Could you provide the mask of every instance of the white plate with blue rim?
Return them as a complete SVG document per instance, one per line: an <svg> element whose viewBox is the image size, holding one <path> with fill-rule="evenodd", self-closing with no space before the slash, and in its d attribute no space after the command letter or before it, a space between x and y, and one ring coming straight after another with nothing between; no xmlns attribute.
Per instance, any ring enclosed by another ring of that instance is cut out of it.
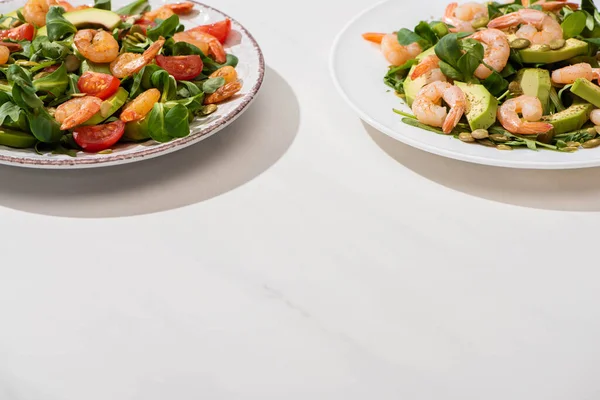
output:
<svg viewBox="0 0 600 400"><path fill-rule="evenodd" d="M68 155L47 153L39 154L32 149L14 149L0 145L0 164L5 164L24 167L50 169L71 169L100 167L124 164L152 158L171 153L199 142L217 133L231 123L247 109L256 97L261 87L264 77L265 67L263 55L258 44L249 32L237 21L224 13L208 5L193 1L195 5L193 13L187 16L181 16L181 22L187 29L197 26L213 23L228 18L232 20L232 32L225 46L226 51L238 57L240 62L236 68L239 78L243 83L243 88L233 99L219 105L217 112L205 118L197 118L190 125L190 135L165 143L159 143L151 140L143 143L117 144L110 154L90 154L78 151L76 158ZM25 4L25 0L0 0L0 14L4 14L17 10ZM126 0L112 0L112 10L118 9L130 2ZM69 2L74 5L90 4L90 1L75 0ZM159 1L149 0L153 9L160 7L163 3Z"/></svg>
<svg viewBox="0 0 600 400"><path fill-rule="evenodd" d="M386 0L366 10L349 22L336 39L331 52L330 69L334 82L339 92L360 118L373 127L395 139L416 148L445 157L475 163L503 167L530 169L567 169L584 168L600 166L600 148L567 153L547 150L534 151L526 149L510 151L502 151L492 148L464 143L450 136L440 135L404 124L400 115L393 113L394 108L410 113L412 111L382 81L389 65L381 54L378 46L364 40L361 35L366 32L393 32L403 28L411 29L422 20L439 20L444 13L449 0L423 0L418 7L409 6L404 2L393 0Z"/></svg>

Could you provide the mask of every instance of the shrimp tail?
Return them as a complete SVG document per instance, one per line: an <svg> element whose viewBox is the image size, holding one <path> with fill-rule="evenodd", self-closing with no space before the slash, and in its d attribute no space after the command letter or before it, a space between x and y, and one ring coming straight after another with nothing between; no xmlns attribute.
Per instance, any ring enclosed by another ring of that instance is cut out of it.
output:
<svg viewBox="0 0 600 400"><path fill-rule="evenodd" d="M443 124L442 129L445 134L450 134L455 127L457 126L465 112L466 107L462 105L458 105L451 108Z"/></svg>
<svg viewBox="0 0 600 400"><path fill-rule="evenodd" d="M505 29L517 25L521 22L521 17L519 12L513 12L497 18L493 20L488 23L488 28L495 29Z"/></svg>
<svg viewBox="0 0 600 400"><path fill-rule="evenodd" d="M520 127L518 133L525 134L535 134L546 133L553 129L553 125L548 123L542 122L534 122L524 121Z"/></svg>
<svg viewBox="0 0 600 400"><path fill-rule="evenodd" d="M438 57L434 55L426 57L421 63L419 63L416 67L411 75L411 79L414 80L427 73L433 69L438 67L440 61Z"/></svg>
<svg viewBox="0 0 600 400"><path fill-rule="evenodd" d="M456 23L454 15L455 11L458 6L458 2L451 2L446 8L445 13L443 18L443 22L444 22L451 25L456 25ZM460 30L456 27L452 27L454 28L450 28L450 31L454 33L459 31Z"/></svg>
<svg viewBox="0 0 600 400"><path fill-rule="evenodd" d="M381 44L382 41L385 35L386 34L380 33L374 33L368 32L370 33L365 33L362 35L365 40L378 44Z"/></svg>

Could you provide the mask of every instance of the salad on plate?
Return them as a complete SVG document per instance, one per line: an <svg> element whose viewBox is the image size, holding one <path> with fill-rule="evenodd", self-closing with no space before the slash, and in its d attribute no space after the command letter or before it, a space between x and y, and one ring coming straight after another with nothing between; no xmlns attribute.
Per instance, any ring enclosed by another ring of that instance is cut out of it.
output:
<svg viewBox="0 0 600 400"><path fill-rule="evenodd" d="M377 45L390 66L383 80L410 108L412 113L396 110L406 124L441 134L452 135L464 142L507 150L518 148L573 152L600 146L600 86L596 85L600 77L600 14L592 0L582 0L581 4L565 1L541 1L517 0L506 4L500 2L449 4L440 20L422 21L413 29L404 28L392 33L364 33L363 38Z"/></svg>
<svg viewBox="0 0 600 400"><path fill-rule="evenodd" d="M238 58L227 53L223 45L231 32L231 21L226 19L217 23L185 29L178 16L193 13L194 2L166 4L152 11L147 0L138 0L112 12L110 0L96 0L93 6L74 6L63 0L28 0L21 9L0 16L0 145L16 148L31 148L41 154L66 154L74 156L80 151L108 154L117 143L149 141L166 142L190 135L190 122L197 118L204 118L217 110L218 105L236 95L243 88L236 71Z"/></svg>

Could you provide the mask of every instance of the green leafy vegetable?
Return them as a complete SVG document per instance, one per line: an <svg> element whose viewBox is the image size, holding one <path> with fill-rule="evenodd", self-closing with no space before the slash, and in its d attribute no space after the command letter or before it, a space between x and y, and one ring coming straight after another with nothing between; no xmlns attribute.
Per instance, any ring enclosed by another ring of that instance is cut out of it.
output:
<svg viewBox="0 0 600 400"><path fill-rule="evenodd" d="M131 15L138 15L148 11L151 9L149 2L146 0L136 0L131 3L115 11L117 14L122 15L130 16Z"/></svg>
<svg viewBox="0 0 600 400"><path fill-rule="evenodd" d="M171 137L179 138L188 136L190 132L189 125L189 118L188 109L184 106L180 104L176 104L176 105L167 111L164 119L167 126L169 127L168 132Z"/></svg>
<svg viewBox="0 0 600 400"><path fill-rule="evenodd" d="M203 84L202 90L206 93L211 94L215 92L221 87L225 85L225 79L222 77L218 77L214 78L211 78L205 81Z"/></svg>
<svg viewBox="0 0 600 400"><path fill-rule="evenodd" d="M66 68L63 63L58 69L48 75L34 81L33 82L34 87L38 91L45 91L50 93L56 97L58 97L65 93L69 85L69 79Z"/></svg>
<svg viewBox="0 0 600 400"><path fill-rule="evenodd" d="M94 0L94 8L106 10L111 10L111 0Z"/></svg>
<svg viewBox="0 0 600 400"><path fill-rule="evenodd" d="M586 27L587 18L585 13L581 11L577 11L568 15L564 20L561 25L563 32L564 39L568 39L580 35Z"/></svg>
<svg viewBox="0 0 600 400"><path fill-rule="evenodd" d="M62 7L54 6L49 8L49 10L46 16L46 25L47 29L48 37L50 41L56 41L61 39L70 34L74 34L77 32L77 28L73 24L63 17L65 11Z"/></svg>
<svg viewBox="0 0 600 400"><path fill-rule="evenodd" d="M147 37L155 41L161 36L165 38L169 37L174 35L179 25L179 18L177 15L173 15L165 20L156 20L159 21L157 25L147 30Z"/></svg>

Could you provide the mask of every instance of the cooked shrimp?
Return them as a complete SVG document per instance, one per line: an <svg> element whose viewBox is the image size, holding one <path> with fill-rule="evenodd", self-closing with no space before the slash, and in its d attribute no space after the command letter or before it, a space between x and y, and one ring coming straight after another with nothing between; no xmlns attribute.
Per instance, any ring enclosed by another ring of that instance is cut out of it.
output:
<svg viewBox="0 0 600 400"><path fill-rule="evenodd" d="M435 127L442 127L444 133L449 134L459 122L463 115L466 109L466 98L461 89L446 82L433 82L423 87L419 92L412 106L412 111L420 122L427 125ZM442 98L450 107L449 113L441 103Z"/></svg>
<svg viewBox="0 0 600 400"><path fill-rule="evenodd" d="M238 80L233 82L228 83L218 89L213 93L207 96L204 101L204 104L214 104L222 102L230 98L237 93L242 89L243 85L241 81Z"/></svg>
<svg viewBox="0 0 600 400"><path fill-rule="evenodd" d="M115 60L119 54L119 44L110 33L100 30L84 29L77 32L74 37L74 43L80 53L87 59L96 63L109 63Z"/></svg>
<svg viewBox="0 0 600 400"><path fill-rule="evenodd" d="M189 43L199 48L203 53L211 56L219 63L225 63L227 55L223 46L218 39L211 35L200 31L189 30L177 33L172 38L177 42L184 42Z"/></svg>
<svg viewBox="0 0 600 400"><path fill-rule="evenodd" d="M10 55L10 51L7 47L0 45L0 64L5 64L8 62Z"/></svg>
<svg viewBox="0 0 600 400"><path fill-rule="evenodd" d="M159 101L161 94L158 89L152 88L142 93L137 97L125 106L121 114L120 121L127 122L139 120L145 117L152 109L155 103Z"/></svg>
<svg viewBox="0 0 600 400"><path fill-rule="evenodd" d="M539 0L531 5L537 5L541 6L543 11L559 11L566 7L571 8L569 9L575 10L579 9L579 4L570 2L567 2L567 0L555 1Z"/></svg>
<svg viewBox="0 0 600 400"><path fill-rule="evenodd" d="M498 110L497 116L499 121L506 130L512 133L523 134L534 134L545 133L553 129L553 125L543 122L537 122L543 117L543 109L541 101L537 98L532 96L523 95L519 97L507 100ZM518 115L522 113L523 119Z"/></svg>
<svg viewBox="0 0 600 400"><path fill-rule="evenodd" d="M165 41L161 36L157 41L152 44L143 54L125 53L118 56L114 61L110 63L110 70L113 75L114 76L120 79L134 74L140 71L143 67L152 62L161 49Z"/></svg>
<svg viewBox="0 0 600 400"><path fill-rule="evenodd" d="M483 18L488 18L489 16L487 5L474 2L465 3L459 6L456 2L448 4L442 21L455 27L450 29L453 32L474 32L475 30L472 24L477 20Z"/></svg>
<svg viewBox="0 0 600 400"><path fill-rule="evenodd" d="M152 21L156 19L162 19L164 20L175 14L180 15L184 15L190 13L194 7L194 3L188 2L180 2L182 3L166 4L154 10L144 13L142 18Z"/></svg>
<svg viewBox="0 0 600 400"><path fill-rule="evenodd" d="M238 80L238 76L237 72L234 67L230 66L226 66L220 68L214 72L209 76L209 78L213 78L222 77L225 79L225 83L229 83L234 82Z"/></svg>
<svg viewBox="0 0 600 400"><path fill-rule="evenodd" d="M590 119L594 125L599 126L600 126L600 109L596 109L591 112Z"/></svg>
<svg viewBox="0 0 600 400"><path fill-rule="evenodd" d="M91 7L86 5L76 6L71 5L69 2L62 0L58 0L56 4L64 8L66 12L70 12L78 10L86 9Z"/></svg>
<svg viewBox="0 0 600 400"><path fill-rule="evenodd" d="M563 31L559 23L543 11L532 9L520 9L520 10L500 17L493 20L488 24L488 28L499 29L505 29L519 25L523 25L516 33L517 37L529 39L534 44L547 44L554 40L563 38ZM535 32L532 28L530 27L535 27Z"/></svg>
<svg viewBox="0 0 600 400"><path fill-rule="evenodd" d="M92 96L84 96L71 99L57 107L54 116L57 122L62 124L60 128L62 130L67 130L82 124L94 116L99 111L103 101L99 98Z"/></svg>
<svg viewBox="0 0 600 400"><path fill-rule="evenodd" d="M32 24L38 27L46 26L46 15L50 7L54 5L60 5L56 0L28 0L24 6L21 11L23 16L27 22Z"/></svg>
<svg viewBox="0 0 600 400"><path fill-rule="evenodd" d="M600 79L600 69L596 68L592 68L591 64L585 63L579 63L556 70L552 72L552 82L559 84L570 84L574 83L577 79L582 78L592 81L596 79Z"/></svg>
<svg viewBox="0 0 600 400"><path fill-rule="evenodd" d="M426 57L417 65L415 69L411 75L411 79L414 80L424 76L425 80L425 85L434 82L439 81L446 82L447 80L446 76L442 73L439 67L439 59L436 55L431 55Z"/></svg>
<svg viewBox="0 0 600 400"><path fill-rule="evenodd" d="M484 62L476 70L474 74L478 79L486 79L492 74L492 70L486 66L488 66L497 72L501 72L507 65L510 54L510 46L507 37L502 31L495 29L487 29L476 32L472 35L470 37L482 43L485 49Z"/></svg>
<svg viewBox="0 0 600 400"><path fill-rule="evenodd" d="M383 37L381 44L381 51L384 56L391 65L398 66L405 64L409 60L413 59L422 52L421 46L416 42L406 46L401 45L399 42L396 34L388 34Z"/></svg>

